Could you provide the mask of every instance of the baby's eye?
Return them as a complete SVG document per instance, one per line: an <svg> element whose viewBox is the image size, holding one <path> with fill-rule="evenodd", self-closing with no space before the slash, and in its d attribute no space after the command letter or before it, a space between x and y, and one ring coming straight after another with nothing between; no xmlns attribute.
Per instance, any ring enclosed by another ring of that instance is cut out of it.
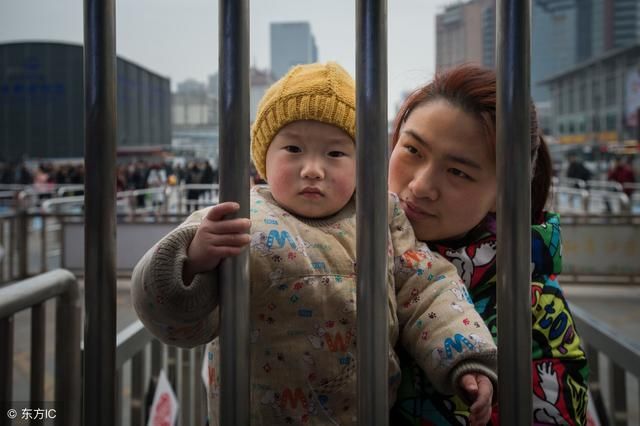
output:
<svg viewBox="0 0 640 426"><path fill-rule="evenodd" d="M293 153L297 153L301 152L301 150L298 146L290 145L289 146L285 146L284 149L288 152Z"/></svg>
<svg viewBox="0 0 640 426"><path fill-rule="evenodd" d="M333 157L337 158L342 157L346 155L344 152L338 151L332 151L327 154L331 157Z"/></svg>
<svg viewBox="0 0 640 426"><path fill-rule="evenodd" d="M454 175L465 179L472 180L472 178L461 170L454 168L452 168L448 170Z"/></svg>

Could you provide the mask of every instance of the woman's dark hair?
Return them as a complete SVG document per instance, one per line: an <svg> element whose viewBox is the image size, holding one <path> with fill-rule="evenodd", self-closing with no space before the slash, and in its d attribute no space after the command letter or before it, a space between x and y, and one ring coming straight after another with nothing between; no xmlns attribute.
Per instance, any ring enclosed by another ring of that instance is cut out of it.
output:
<svg viewBox="0 0 640 426"><path fill-rule="evenodd" d="M400 135L400 128L414 108L435 100L444 100L477 118L484 131L485 140L495 158L496 146L496 75L493 70L474 65L465 64L437 73L431 82L419 88L409 95L401 107L394 122L391 140L392 148L396 145ZM531 148L532 170L533 178L531 182L532 214L532 221L537 222L541 220L541 216L550 191L552 171L552 164L548 148L545 141L539 132L536 111L532 101L530 107Z"/></svg>

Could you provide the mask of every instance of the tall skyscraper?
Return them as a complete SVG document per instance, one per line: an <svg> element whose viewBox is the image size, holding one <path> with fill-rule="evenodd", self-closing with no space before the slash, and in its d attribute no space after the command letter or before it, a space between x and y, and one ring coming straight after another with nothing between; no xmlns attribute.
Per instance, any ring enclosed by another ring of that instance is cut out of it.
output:
<svg viewBox="0 0 640 426"><path fill-rule="evenodd" d="M578 32L579 16L574 0L534 0L532 8L531 55L531 91L534 101L539 102L549 101L551 97L548 86L538 84L544 79L576 64L579 59L579 40L576 36ZM589 36L585 35L582 39L588 42ZM587 24L583 20L583 25ZM585 32L590 34L590 30Z"/></svg>
<svg viewBox="0 0 640 426"><path fill-rule="evenodd" d="M271 55L271 72L274 79L278 79L284 75L293 65L316 62L318 59L318 54L314 36L311 32L311 28L309 22L286 22L282 23L271 23L270 29Z"/></svg>
<svg viewBox="0 0 640 426"><path fill-rule="evenodd" d="M487 43L491 43L495 46L494 30L485 34L485 28L489 28L486 21L491 20L495 21L494 15L495 5L495 0L472 0L466 3L457 3L447 7L444 12L436 16L436 69L444 69L465 62L471 62L492 66L493 63L485 64L485 61L492 61L492 54L487 52ZM492 27L495 28L495 22Z"/></svg>
<svg viewBox="0 0 640 426"><path fill-rule="evenodd" d="M640 0L532 0L531 64L531 91L535 102L543 102L551 99L548 87L538 83L555 74L614 49L625 47L640 42ZM468 62L480 64L490 67L495 66L496 0L470 0L463 3L454 3L436 17L436 68L441 69Z"/></svg>

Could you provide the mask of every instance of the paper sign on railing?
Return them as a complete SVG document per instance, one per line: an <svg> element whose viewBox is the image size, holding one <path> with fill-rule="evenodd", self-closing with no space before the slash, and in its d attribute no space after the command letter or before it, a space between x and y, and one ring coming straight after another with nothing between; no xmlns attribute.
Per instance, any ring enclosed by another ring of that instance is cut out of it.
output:
<svg viewBox="0 0 640 426"><path fill-rule="evenodd" d="M163 369L159 374L158 381L154 396L149 418L148 426L171 426L175 424L175 420L177 416L179 405L174 392Z"/></svg>

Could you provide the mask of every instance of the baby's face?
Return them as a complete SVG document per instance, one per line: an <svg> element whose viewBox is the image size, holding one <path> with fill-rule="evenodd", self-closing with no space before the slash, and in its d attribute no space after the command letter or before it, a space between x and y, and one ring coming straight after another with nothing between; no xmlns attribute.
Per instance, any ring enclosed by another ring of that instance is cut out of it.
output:
<svg viewBox="0 0 640 426"><path fill-rule="evenodd" d="M285 126L276 134L267 151L266 162L267 182L276 201L285 209L297 215L309 218L321 218L333 215L346 205L354 193L356 181L355 155L356 157L355 143L346 132L335 126L311 120L302 120L293 122Z"/></svg>

